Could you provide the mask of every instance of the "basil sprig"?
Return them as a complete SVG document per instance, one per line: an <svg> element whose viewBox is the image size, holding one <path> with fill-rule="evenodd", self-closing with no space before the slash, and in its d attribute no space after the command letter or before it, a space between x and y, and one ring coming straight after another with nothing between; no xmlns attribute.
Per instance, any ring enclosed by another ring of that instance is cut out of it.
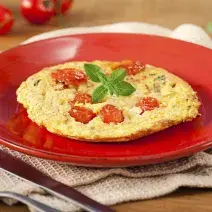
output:
<svg viewBox="0 0 212 212"><path fill-rule="evenodd" d="M99 66L92 64L84 64L84 68L87 75L93 82L99 82L102 84L96 88L93 92L92 95L92 101L94 102L98 102L102 100L108 93L111 95L115 94L117 96L128 96L132 94L135 90L135 88L129 83L125 81L124 80L124 79L126 75L126 70L122 68L113 71L110 76L107 77L103 71Z"/></svg>

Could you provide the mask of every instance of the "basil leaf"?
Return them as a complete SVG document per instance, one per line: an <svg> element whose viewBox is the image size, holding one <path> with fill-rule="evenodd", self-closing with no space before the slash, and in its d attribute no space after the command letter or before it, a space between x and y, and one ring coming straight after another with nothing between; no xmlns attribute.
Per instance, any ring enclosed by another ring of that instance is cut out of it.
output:
<svg viewBox="0 0 212 212"><path fill-rule="evenodd" d="M130 83L123 81L126 75L126 70L122 68L116 70L108 77L107 77L99 66L92 64L84 64L84 68L87 75L92 81L97 82L101 82L102 85L101 85L94 90L92 94L92 101L94 102L98 102L104 98L107 95L108 91L110 95L116 94L114 95L118 96L120 95L123 96L127 96L131 94L135 91L135 89Z"/></svg>
<svg viewBox="0 0 212 212"><path fill-rule="evenodd" d="M109 86L108 88L110 95L113 95L114 91L113 87L111 87Z"/></svg>
<svg viewBox="0 0 212 212"><path fill-rule="evenodd" d="M115 96L119 96L119 92L117 88L114 86L112 86L113 92L115 94L117 95Z"/></svg>
<svg viewBox="0 0 212 212"><path fill-rule="evenodd" d="M99 79L102 84L106 84L108 81L107 76L102 72L98 73L98 75Z"/></svg>
<svg viewBox="0 0 212 212"><path fill-rule="evenodd" d="M105 74L101 72L101 68L99 66L92 64L84 64L84 68L87 75L92 81L96 82L100 82L99 73Z"/></svg>
<svg viewBox="0 0 212 212"><path fill-rule="evenodd" d="M111 96L112 94L113 96L114 90L114 89L112 85L111 86L110 82L106 81L108 82L104 83L104 88L105 86L108 90Z"/></svg>
<svg viewBox="0 0 212 212"><path fill-rule="evenodd" d="M114 85L113 85L115 89L118 93L119 95L123 96L127 96L131 94L136 90L130 83L123 81L122 81L118 83Z"/></svg>
<svg viewBox="0 0 212 212"><path fill-rule="evenodd" d="M116 96L119 96L119 94L116 88L112 85L110 81L104 84L104 85L108 90L110 94L111 95L116 94Z"/></svg>
<svg viewBox="0 0 212 212"><path fill-rule="evenodd" d="M99 86L93 91L92 96L92 101L95 102L99 102L101 100L107 95L108 91L108 90L105 86L101 85Z"/></svg>
<svg viewBox="0 0 212 212"><path fill-rule="evenodd" d="M124 69L118 69L114 71L113 71L111 75L110 74L109 79L111 82L112 83L116 84L117 83L123 80L124 80L124 79L126 75L126 70Z"/></svg>

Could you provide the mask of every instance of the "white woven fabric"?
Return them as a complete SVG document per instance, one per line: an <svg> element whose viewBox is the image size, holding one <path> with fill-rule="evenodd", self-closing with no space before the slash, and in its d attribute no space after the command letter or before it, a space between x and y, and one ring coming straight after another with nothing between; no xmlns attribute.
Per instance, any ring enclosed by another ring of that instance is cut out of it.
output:
<svg viewBox="0 0 212 212"><path fill-rule="evenodd" d="M0 148L16 157L20 158L49 176L65 184L73 187L92 198L104 204L110 205L126 201L153 198L172 192L181 186L198 187L212 187L212 151L198 153L191 157L177 160L161 164L128 168L115 168L111 169L95 168L88 168L65 165L52 161L37 158L13 151L0 145ZM185 24L178 27L173 31L159 26L142 23L118 23L116 24L95 27L79 28L74 28L64 29L42 34L34 37L24 42L24 44L38 40L69 34L101 32L120 32L139 33L154 34L184 40L202 45L212 49L212 41L208 35L202 29L197 26L189 24ZM23 194L63 211L75 211L79 209L72 204L47 194L44 191L33 184L22 180L7 173L0 169L0 191L12 191ZM8 199L4 199L5 203L12 204L16 202Z"/></svg>

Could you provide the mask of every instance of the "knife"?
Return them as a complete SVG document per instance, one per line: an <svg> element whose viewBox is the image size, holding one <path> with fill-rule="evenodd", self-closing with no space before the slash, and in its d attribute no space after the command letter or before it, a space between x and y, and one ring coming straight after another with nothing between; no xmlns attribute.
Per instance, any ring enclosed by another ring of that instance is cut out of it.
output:
<svg viewBox="0 0 212 212"><path fill-rule="evenodd" d="M37 185L44 190L49 193L60 198L68 201L72 201L73 203L90 212L112 212L115 211L93 200L76 190L49 177L30 165L17 158L16 158L9 154L4 152L5 151L0 150L0 168L10 173Z"/></svg>

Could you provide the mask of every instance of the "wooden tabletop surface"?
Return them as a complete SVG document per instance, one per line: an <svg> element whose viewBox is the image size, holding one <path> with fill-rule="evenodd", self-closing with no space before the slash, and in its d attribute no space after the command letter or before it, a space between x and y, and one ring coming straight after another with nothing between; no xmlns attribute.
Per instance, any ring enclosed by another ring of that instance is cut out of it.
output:
<svg viewBox="0 0 212 212"><path fill-rule="evenodd" d="M0 50L4 50L16 46L21 42L34 35L45 32L66 27L89 26L107 24L126 21L138 21L161 25L172 29L183 23L194 23L204 28L209 21L212 21L212 0L140 0L75 0L72 11L64 17L62 25L57 19L55 19L45 25L39 26L32 25L26 22L19 14L19 0L1 0L1 4L9 7L14 12L16 19L15 24L11 32L5 36L0 36ZM140 201L122 204L112 207L118 211L143 212L151 211L160 212L177 212L179 211L184 212L188 211L197 212L201 211L202 212L212 211L212 206L211 202L212 196L212 190L208 189L182 188L177 191L167 196L151 200ZM20 204L10 207L0 203L0 212L28 212L28 208Z"/></svg>

